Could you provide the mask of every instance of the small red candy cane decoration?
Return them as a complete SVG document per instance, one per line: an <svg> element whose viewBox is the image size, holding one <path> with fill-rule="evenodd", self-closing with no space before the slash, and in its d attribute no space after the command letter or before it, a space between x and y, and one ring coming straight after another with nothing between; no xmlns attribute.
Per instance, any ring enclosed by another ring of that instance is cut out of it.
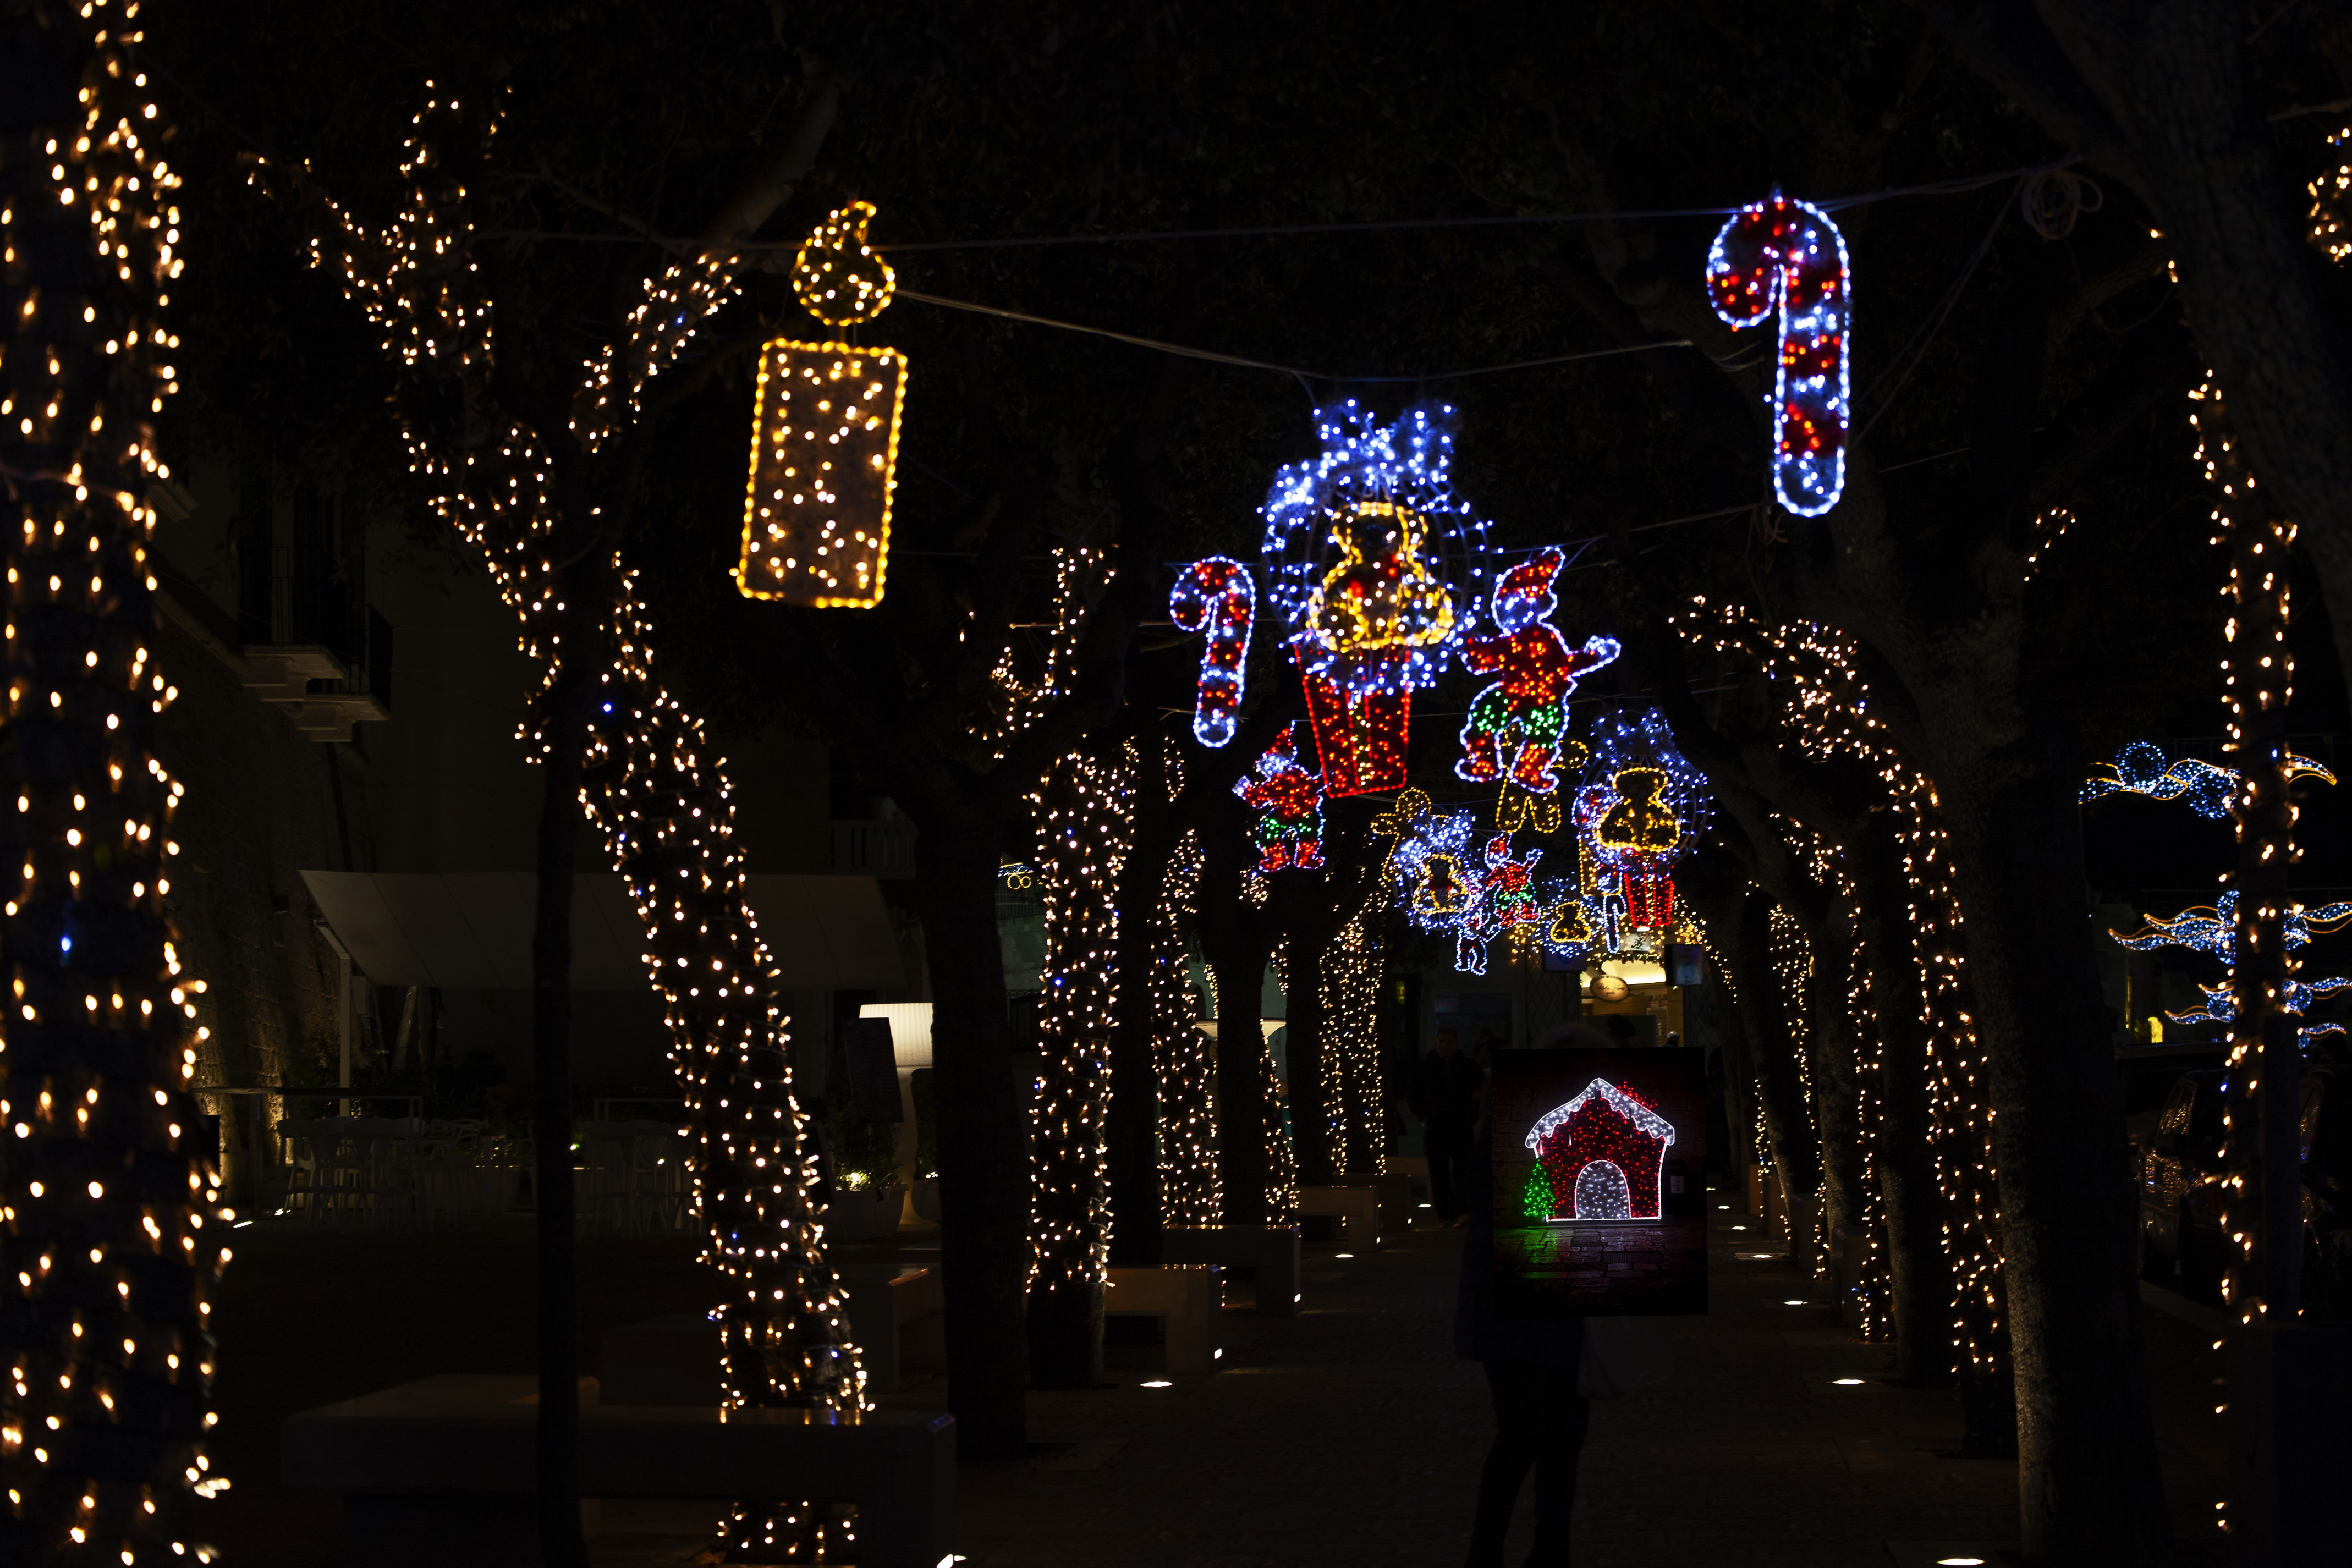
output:
<svg viewBox="0 0 2352 1568"><path fill-rule="evenodd" d="M1236 731L1236 716L1244 693L1245 665L1256 604L1256 587L1248 569L1228 557L1211 557L1181 568L1170 601L1171 616L1180 631L1207 633L1197 687L1193 734L1203 746L1216 747L1229 744Z"/></svg>
<svg viewBox="0 0 2352 1568"><path fill-rule="evenodd" d="M1835 506L1843 491L1850 414L1850 272L1843 236L1825 212L1811 204L1790 200L1776 190L1769 200L1742 208L1720 228L1711 248L1706 276L1710 300L1717 315L1737 330L1776 318L1779 329L1778 371L1773 402L1777 425L1772 459L1776 493L1788 512L1802 517L1819 516Z"/></svg>

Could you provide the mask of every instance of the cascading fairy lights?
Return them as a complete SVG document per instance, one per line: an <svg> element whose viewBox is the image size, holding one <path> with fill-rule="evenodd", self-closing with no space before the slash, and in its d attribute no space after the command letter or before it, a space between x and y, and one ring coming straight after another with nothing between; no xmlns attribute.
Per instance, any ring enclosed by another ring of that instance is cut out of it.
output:
<svg viewBox="0 0 2352 1568"><path fill-rule="evenodd" d="M1322 1056L1325 1099L1330 1117L1330 1143L1342 1176L1379 1175L1386 1169L1381 1122L1382 1101L1378 1047L1378 1004L1384 971L1375 913L1380 906L1377 895L1348 920L1327 950L1322 964L1322 1001L1328 1041Z"/></svg>
<svg viewBox="0 0 2352 1568"><path fill-rule="evenodd" d="M1261 1021L1240 1013L1232 1020L1249 1032L1220 1033L1219 1050L1255 1050L1262 1072L1264 1121L1260 1131L1265 1155L1267 1224L1294 1224L1298 1218L1299 1189L1297 1152L1289 1132L1290 1115L1287 1084L1272 1050L1272 1039ZM1288 940L1286 936L1270 956L1269 965L1275 971L1277 986L1288 995Z"/></svg>
<svg viewBox="0 0 2352 1568"><path fill-rule="evenodd" d="M176 693L151 663L159 628L148 549L156 517L144 497L167 470L153 454L152 421L174 386L173 338L159 322L181 265L177 174L159 154L165 135L133 52L142 38L136 3L89 0L75 24L60 8L18 13L0 26L24 46L15 121L0 178L0 474L22 525L5 539L8 850L20 873L4 904L9 995L0 1019L0 1124L11 1133L0 1175L0 1262L10 1282L0 1346L8 1375L0 1391L0 1561L125 1565L211 1561L195 1503L228 1486L209 1458L212 1292L229 1254L216 1170L193 1150L201 1111L188 1089L207 1030L194 1023L202 981L185 976L167 924L172 814L184 790L153 757L155 717ZM46 71L59 71L54 121L34 120ZM64 97L79 65L79 99Z"/></svg>
<svg viewBox="0 0 2352 1568"><path fill-rule="evenodd" d="M1029 800L1035 812L1045 943L1038 1010L1040 1064L1031 1105L1031 1312L1051 1311L1051 1297L1100 1288L1108 1258L1108 1172L1106 1125L1110 1086L1108 1048L1117 1002L1118 915L1111 898L1129 845L1133 767L1074 754L1062 759Z"/></svg>
<svg viewBox="0 0 2352 1568"><path fill-rule="evenodd" d="M1452 407L1414 407L1387 426L1351 399L1316 413L1322 451L1315 461L1283 466L1262 510L1265 524L1262 558L1270 601L1290 626L1289 646L1300 674L1329 797L1403 789L1412 693L1437 678L1458 625L1485 594L1487 527L1451 490Z"/></svg>
<svg viewBox="0 0 2352 1568"><path fill-rule="evenodd" d="M908 377L908 359L894 349L776 339L763 346L757 376L751 459L740 560L730 573L744 596L817 608L872 608L886 591L896 463ZM830 327L869 321L891 302L896 277L865 239L876 209L862 200L833 213L803 244L794 262L793 289L803 307ZM736 258L705 258L694 284L711 298L689 294L674 316L681 329L724 300L717 278L732 276Z"/></svg>
<svg viewBox="0 0 2352 1568"><path fill-rule="evenodd" d="M1595 635L1573 650L1549 619L1558 607L1554 586L1566 557L1557 547L1546 547L1533 558L1497 575L1491 597L1490 613L1498 632L1488 637L1464 631L1455 643L1466 669L1499 677L1473 696L1460 737L1465 756L1454 765L1456 777L1472 783L1502 782L1496 825L1507 831L1525 827L1538 832L1557 831L1560 821L1556 766L1576 768L1584 762L1582 748L1567 735L1567 702L1580 676L1614 661L1622 650L1617 640Z"/></svg>
<svg viewBox="0 0 2352 1568"><path fill-rule="evenodd" d="M621 874L646 934L645 962L661 997L694 1149L689 1167L705 1260L720 1274L721 1388L727 1407L811 1407L852 1421L866 1407L860 1355L849 1342L840 1283L826 1258L814 1202L817 1173L793 1093L775 972L750 908L723 760L709 758L702 727L655 679L648 622L616 551L594 545L559 566L562 538L599 515L585 493L596 451L580 431L536 429L505 412L497 396L495 308L475 263L465 186L441 149L467 130L459 103L435 96L415 118L401 166L407 199L391 225L371 228L325 196L310 193L330 223L310 247L312 265L331 269L383 335L383 349L413 383L397 404L413 467L432 487L435 510L484 556L501 599L519 615L521 648L542 664L542 685L523 737L538 760L549 756L553 705L566 699L565 664L583 660L593 677L582 803ZM853 1543L846 1511L764 1500L737 1504L719 1530L727 1560L819 1562ZM642 386L657 370L642 355L679 352L727 294L708 271L673 272L674 291L653 290L644 319L668 323L656 335L631 326L629 364L592 359L590 370ZM420 406L463 405L478 425L468 432L407 418L411 395ZM487 159L498 127L492 113L480 130L475 155ZM573 607L584 581L604 596ZM305 173L272 169L306 189Z"/></svg>
<svg viewBox="0 0 2352 1568"><path fill-rule="evenodd" d="M1820 1135L1820 1116L1811 1065L1812 1030L1805 995L1813 963L1811 945L1799 923L1782 907L1775 903L1769 915L1769 957L1780 993L1782 1017L1787 1020L1802 1093L1816 1140ZM1815 1203L1810 1218L1815 1232L1807 1244L1816 1279L1824 1276L1828 1269L1825 1206ZM1798 1245L1795 1214L1790 1216L1791 1245Z"/></svg>
<svg viewBox="0 0 2352 1568"><path fill-rule="evenodd" d="M2297 1092L2302 1061L2293 1019L2317 988L2298 983L2287 886L2290 866L2302 857L2293 836L2298 811L2290 793L2297 769L2285 744L2295 664L2286 633L2293 612L2286 561L2295 540L2296 525L2276 515L2238 452L2218 385L2210 376L2190 394L2198 458L2218 492L2212 543L2230 551L2224 657L2225 750L2238 759L2242 783L2233 804L2240 859L2230 877L2236 926L2226 1009L2231 1025L2221 1225L2230 1245L2221 1284L2223 1299L2243 1323L2292 1317L2299 1309L2302 1263Z"/></svg>
<svg viewBox="0 0 2352 1568"><path fill-rule="evenodd" d="M1833 508L1843 493L1850 407L1851 278L1844 239L1826 212L1810 204L1787 198L1776 189L1767 200L1743 208L1724 224L1712 243L1705 279L1716 314L1736 330L1772 321L1777 329L1771 469L1780 503L1796 517L1816 517Z"/></svg>
<svg viewBox="0 0 2352 1568"><path fill-rule="evenodd" d="M2352 255L2352 224L2347 224L2346 199L2352 194L2352 162L2339 162L2336 168L2306 184L2313 202L2307 214L2306 238L2339 265ZM2338 149L2352 146L2352 127L2346 127L2326 137L2326 146Z"/></svg>
<svg viewBox="0 0 2352 1568"><path fill-rule="evenodd" d="M1855 758L1872 766L1885 787L1895 821L1908 899L1899 928L1918 972L1929 1081L1929 1138L1938 1194L1944 1207L1943 1247L1951 1279L1953 1372L1995 1383L2009 1374L2009 1339L1999 1249L1999 1197L1986 1099L1990 1065L1968 1008L1961 907L1934 783L1901 755L1885 726L1872 710L1851 642L1818 623L1769 626L1733 606L1711 605L1702 596L1675 623L1717 652L1737 652L1753 663L1781 704L1781 720L1807 758Z"/></svg>
<svg viewBox="0 0 2352 1568"><path fill-rule="evenodd" d="M1169 862L1154 917L1162 956L1153 974L1153 1038L1160 1093L1159 1153L1163 1223L1171 1227L1211 1227L1223 1222L1223 1197L1217 1158L1213 1061L1207 1035L1198 1025L1193 996L1187 979L1182 934L1195 916L1202 857L1196 833L1187 831Z"/></svg>
<svg viewBox="0 0 2352 1568"><path fill-rule="evenodd" d="M1218 748L1231 742L1235 732L1238 711L1244 695L1247 660L1256 606L1256 586L1247 568L1228 557L1209 557L1179 569L1170 601L1171 618L1180 631L1206 634L1197 685L1193 734L1202 746Z"/></svg>

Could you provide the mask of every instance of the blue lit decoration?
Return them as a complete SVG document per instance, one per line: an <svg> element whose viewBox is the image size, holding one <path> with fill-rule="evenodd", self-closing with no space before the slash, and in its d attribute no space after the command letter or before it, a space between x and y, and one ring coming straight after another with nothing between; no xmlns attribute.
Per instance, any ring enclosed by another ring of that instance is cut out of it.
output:
<svg viewBox="0 0 2352 1568"><path fill-rule="evenodd" d="M1211 557L1179 568L1170 601L1171 620L1182 632L1206 633L1197 685L1193 734L1203 747L1221 747L1234 737L1238 711L1244 695L1245 669L1256 604L1256 585L1247 568L1228 557Z"/></svg>
<svg viewBox="0 0 2352 1568"><path fill-rule="evenodd" d="M2208 953L2233 967L2236 951L2236 891L2222 892L2214 906L2195 906L2169 918L2144 915L2145 928L2129 934L2111 930L2109 935L2128 950L2146 951L2174 945ZM2352 924L2352 902L2311 908L2296 905L2286 913L2282 926L2285 947L2290 953L2305 946L2315 935L2329 935ZM2282 1009L2291 1016L2301 1017L2314 999L2352 988L2352 978L2330 977L2308 982L2288 978L2282 991ZM2166 1014L2173 1022L2231 1022L2235 1015L2231 986L2226 982L2218 986L2199 986L2207 1001L2201 1007ZM2302 1028L2298 1033L2305 1045L2324 1035L2347 1032L2342 1024L2326 1023Z"/></svg>
<svg viewBox="0 0 2352 1568"><path fill-rule="evenodd" d="M2214 821L2229 821L2242 777L2238 771L2186 757L2168 763L2161 747L2144 740L2124 745L2112 763L2096 763L2092 776L2083 786L2078 799L2085 803L2116 793L2135 793L2160 801L2183 800L2200 816ZM2313 776L2331 785L2337 779L2324 765L2290 752L2284 758L2289 780Z"/></svg>
<svg viewBox="0 0 2352 1568"><path fill-rule="evenodd" d="M1663 716L1653 708L1633 716L1607 712L1595 723L1589 762L1575 798L1573 819L1579 844L1586 919L1596 945L1608 953L1622 952L1632 933L1667 931L1675 923L1672 868L1711 822L1712 799L1703 777L1681 756Z"/></svg>
<svg viewBox="0 0 2352 1568"><path fill-rule="evenodd" d="M1576 768L1585 760L1582 747L1566 736L1567 701L1580 676L1616 660L1622 648L1615 639L1596 635L1573 650L1549 619L1558 607L1554 585L1566 559L1560 549L1547 546L1528 560L1496 575L1489 605L1497 633L1481 636L1465 628L1456 641L1462 662L1469 671L1499 677L1473 697L1460 737L1464 754L1455 767L1456 777L1472 783L1502 782L1496 822L1507 831L1525 826L1541 833L1558 831L1560 821L1556 764Z"/></svg>
<svg viewBox="0 0 2352 1568"><path fill-rule="evenodd" d="M1843 236L1825 212L1811 204L1790 200L1775 189L1768 200L1744 207L1723 225L1711 246L1706 270L1708 298L1719 318L1738 330L1773 320L1778 329L1771 465L1778 499L1793 515L1813 517L1832 508L1843 493L1850 413L1850 271Z"/></svg>
<svg viewBox="0 0 2352 1568"><path fill-rule="evenodd" d="M1286 620L1323 764L1325 793L1331 798L1403 788L1412 692L1430 685L1443 670L1460 622L1483 599L1487 570L1486 525L1451 492L1452 407L1415 406L1388 425L1350 400L1318 412L1318 458L1281 468L1262 512L1265 524L1262 559L1268 597Z"/></svg>
<svg viewBox="0 0 2352 1568"><path fill-rule="evenodd" d="M1391 893L1418 929L1427 932L1455 928L1473 900L1475 882L1463 864L1474 830L1474 815L1467 810L1441 814L1430 809L1428 797L1416 790L1407 792L1420 799L1409 820L1397 824L1403 829L1389 860Z"/></svg>
<svg viewBox="0 0 2352 1568"><path fill-rule="evenodd" d="M1253 834L1261 857L1254 872L1264 875L1286 869L1315 870L1325 864L1320 852L1322 789L1316 774L1301 766L1297 758L1296 722L1285 727L1271 747L1256 761L1255 778L1244 776L1234 784L1234 793L1261 813Z"/></svg>

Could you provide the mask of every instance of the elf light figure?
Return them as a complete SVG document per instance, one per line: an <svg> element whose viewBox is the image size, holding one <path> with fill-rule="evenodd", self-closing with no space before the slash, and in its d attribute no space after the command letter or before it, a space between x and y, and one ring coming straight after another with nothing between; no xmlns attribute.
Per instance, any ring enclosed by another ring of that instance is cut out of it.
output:
<svg viewBox="0 0 2352 1568"><path fill-rule="evenodd" d="M1661 715L1650 709L1635 719L1605 715L1596 726L1585 782L1577 794L1575 816L1589 900L1610 952L1622 951L1626 933L1656 933L1670 929L1675 920L1672 867L1706 826L1711 800L1702 778L1682 758Z"/></svg>
<svg viewBox="0 0 2352 1568"><path fill-rule="evenodd" d="M1542 854L1541 849L1529 849L1522 859L1512 856L1509 833L1493 835L1483 852L1486 866L1457 922L1456 970L1484 976L1489 946L1498 936L1530 944L1537 941L1554 913L1539 898L1531 875Z"/></svg>
<svg viewBox="0 0 2352 1568"><path fill-rule="evenodd" d="M1539 1161L1526 1185L1522 1209L1528 1218L1560 1221L1620 1221L1660 1218L1664 1151L1676 1141L1674 1124L1633 1093L1597 1077L1584 1091L1535 1122L1523 1142Z"/></svg>
<svg viewBox="0 0 2352 1568"><path fill-rule="evenodd" d="M1226 557L1211 557L1179 569L1170 601L1171 618L1180 631L1206 633L1197 686L1193 735L1202 745L1215 748L1228 744L1235 734L1238 709L1244 695L1245 668L1256 605L1256 586L1245 566Z"/></svg>
<svg viewBox="0 0 2352 1568"><path fill-rule="evenodd" d="M1705 282L1717 317L1737 329L1773 321L1778 338L1771 468L1780 505L1798 517L1816 517L1832 508L1843 492L1850 409L1850 275L1845 244L1836 225L1820 207L1785 197L1776 189L1768 200L1742 208L1723 225L1711 246Z"/></svg>
<svg viewBox="0 0 2352 1568"><path fill-rule="evenodd" d="M1253 833L1261 856L1255 873L1267 874L1286 869L1318 869L1324 862L1320 849L1322 789L1318 776L1297 763L1294 723L1285 727L1272 747L1257 760L1255 779L1246 776L1234 784L1234 793L1262 813Z"/></svg>
<svg viewBox="0 0 2352 1568"><path fill-rule="evenodd" d="M1289 646L1300 674L1329 798L1403 788L1411 695L1440 674L1463 615L1485 590L1486 525L1450 492L1451 407L1415 407L1387 426L1351 400L1317 413L1322 452L1315 461L1283 467L1262 511L1266 523L1262 554L1268 595L1289 626Z"/></svg>
<svg viewBox="0 0 2352 1568"><path fill-rule="evenodd" d="M1500 676L1474 697L1460 737L1465 755L1455 765L1456 776L1471 783L1504 780L1497 825L1507 831L1524 826L1543 833L1557 831L1560 822L1556 762L1576 767L1584 760L1580 746L1564 738L1567 700L1581 675L1612 662L1622 651L1616 640L1595 635L1573 650L1548 619L1559 608L1554 585L1566 559L1560 549L1548 546L1531 559L1499 575L1493 591L1489 610L1498 632L1490 637L1465 633L1457 642L1463 664L1472 671Z"/></svg>

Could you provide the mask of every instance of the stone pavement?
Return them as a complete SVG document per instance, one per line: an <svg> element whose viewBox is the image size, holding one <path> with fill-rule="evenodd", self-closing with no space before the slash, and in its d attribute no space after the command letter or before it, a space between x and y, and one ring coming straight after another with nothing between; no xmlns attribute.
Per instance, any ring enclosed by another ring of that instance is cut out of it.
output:
<svg viewBox="0 0 2352 1568"><path fill-rule="evenodd" d="M1379 1253L1350 1258L1310 1248L1301 1317L1278 1321L1229 1309L1222 1372L1159 1387L1156 1347L1113 1345L1108 1388L1032 1395L1029 1461L962 1470L958 1544L972 1568L1456 1568L1491 1421L1479 1369L1452 1356L1451 1317L1461 1233L1437 1228L1396 1237ZM2016 1537L2014 1465L1954 1458L1959 1415L1952 1395L1880 1385L1885 1352L1853 1340L1824 1299L1760 1243L1762 1222L1718 1208L1710 1213L1710 1315L1660 1321L1680 1364L1667 1385L1594 1406L1575 1522L1580 1568L1731 1563L1756 1568L1923 1568L1944 1556L1979 1556L1995 1564ZM220 1456L235 1484L208 1532L234 1564L327 1568L338 1556L333 1501L277 1487L277 1424L295 1410L441 1371L526 1371L530 1364L529 1231L342 1236L243 1230L223 1303ZM2167 1482L2182 1568L2217 1562L2211 1518L2223 1448L2210 1333L2179 1315L2147 1314ZM699 1303L709 1286L686 1245L604 1241L583 1244L583 1349L607 1327ZM593 1553L599 1568L689 1563L711 1538L698 1510L612 1502ZM889 1403L936 1408L945 1387L933 1379ZM1524 1500L1510 1560L1524 1552L1529 1528Z"/></svg>

